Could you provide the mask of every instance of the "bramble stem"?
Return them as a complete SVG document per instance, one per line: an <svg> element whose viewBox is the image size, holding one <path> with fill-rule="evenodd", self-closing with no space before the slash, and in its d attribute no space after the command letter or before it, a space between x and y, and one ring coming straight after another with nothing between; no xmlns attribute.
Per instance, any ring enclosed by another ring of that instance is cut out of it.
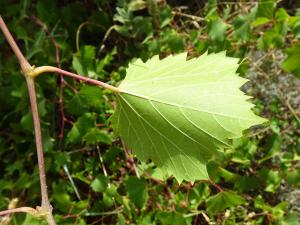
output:
<svg viewBox="0 0 300 225"><path fill-rule="evenodd" d="M40 121L39 117L34 80L34 79L28 75L33 69L33 68L26 59L22 53L14 40L5 23L0 15L0 27L3 32L5 37L10 45L18 60L21 67L22 72L26 79L30 100L31 109L33 118L35 138L38 160L39 174L40 178L41 194L42 199L41 204L41 209L40 211L46 214L47 221L49 225L56 225L52 212L52 207L49 201L46 180L45 166L44 159L42 140Z"/></svg>
<svg viewBox="0 0 300 225"><path fill-rule="evenodd" d="M52 207L49 201L47 188L46 177L45 168L45 164L43 150L42 138L40 122L37 103L36 93L35 88L34 79L28 76L25 76L27 84L29 95L31 108L33 119L35 134L35 139L38 158L39 175L40 177L41 193L42 199L41 206L43 210L44 211L48 212L47 219L48 221L48 218L54 222L49 223L49 220L48 222L50 225L55 224L52 214Z"/></svg>
<svg viewBox="0 0 300 225"><path fill-rule="evenodd" d="M120 92L120 89L118 88L103 82L93 79L80 75L66 71L56 67L50 66L41 66L36 68L35 68L28 73L29 76L33 78L34 78L43 73L50 72L56 73L71 77L85 82L88 83L103 87L103 88L108 89L114 92Z"/></svg>
<svg viewBox="0 0 300 225"><path fill-rule="evenodd" d="M41 129L38 116L38 111L36 97L36 93L35 88L34 81L31 77L26 77L26 81L27 83L32 113L34 126L35 134L35 138L38 157L39 163L38 161L39 167L39 171L45 171L45 164L44 160L43 151ZM49 200L47 194L47 189L46 178L45 174L41 173L40 172L40 177L41 185L46 187L41 190L42 192L42 206L47 204Z"/></svg>

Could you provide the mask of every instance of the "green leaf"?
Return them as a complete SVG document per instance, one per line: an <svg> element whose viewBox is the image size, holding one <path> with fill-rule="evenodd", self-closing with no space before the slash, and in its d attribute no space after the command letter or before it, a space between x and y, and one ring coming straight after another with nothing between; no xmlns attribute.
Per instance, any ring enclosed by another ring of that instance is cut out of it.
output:
<svg viewBox="0 0 300 225"><path fill-rule="evenodd" d="M169 49L173 52L180 52L184 50L184 41L182 37L173 30L169 31L171 32L167 32L166 39L167 40L165 40L167 44Z"/></svg>
<svg viewBox="0 0 300 225"><path fill-rule="evenodd" d="M246 42L249 38L250 30L251 29L250 25L249 16L242 15L238 15L238 16L234 18L233 22L234 32L234 36L238 39L245 40Z"/></svg>
<svg viewBox="0 0 300 225"><path fill-rule="evenodd" d="M172 18L172 10L167 4L163 9L159 10L160 26L160 28L162 28L168 25L170 22Z"/></svg>
<svg viewBox="0 0 300 225"><path fill-rule="evenodd" d="M276 134L274 134L269 138L267 140L267 144L265 148L266 152L264 156L259 160L258 161L259 165L260 164L267 160L271 159L276 156L280 154L281 152L281 143L282 141L280 135Z"/></svg>
<svg viewBox="0 0 300 225"><path fill-rule="evenodd" d="M121 92L117 94L117 108L111 119L115 131L124 141L127 146L134 151L138 158L144 161L150 159L168 175L174 175L179 182L183 180L193 181L197 179L208 179L206 167L207 162L219 148L228 146L229 139L241 137L243 130L266 121L255 115L250 109L254 106L246 100L250 99L239 89L247 80L240 77L235 73L238 67L238 59L227 57L222 53L206 55L186 61L186 54L172 55L160 61L156 55L145 63L139 60L129 65L126 78L119 86Z"/></svg>
<svg viewBox="0 0 300 225"><path fill-rule="evenodd" d="M186 225L188 224L182 214L181 214L177 212L159 212L157 216L155 217L164 225ZM159 222L158 224L160 224Z"/></svg>
<svg viewBox="0 0 300 225"><path fill-rule="evenodd" d="M228 25L220 18L216 20L214 20L208 24L208 35L211 39L212 40L218 42L223 42L225 38L225 33L228 27Z"/></svg>
<svg viewBox="0 0 300 225"><path fill-rule="evenodd" d="M85 113L79 118L78 119L74 124L71 130L68 132L66 140L66 143L75 143L79 142L81 137L82 137L86 134L89 129L95 126L95 117L93 114L89 113Z"/></svg>
<svg viewBox="0 0 300 225"><path fill-rule="evenodd" d="M281 181L281 177L279 172L278 171L274 171L265 167L259 171L260 177L264 180L266 184L265 191L270 192L276 193L275 192L276 190L279 186Z"/></svg>
<svg viewBox="0 0 300 225"><path fill-rule="evenodd" d="M83 138L83 140L85 140L87 144L96 144L100 142L107 144L111 144L112 142L112 140L109 134L105 131L95 128L91 128L85 135Z"/></svg>
<svg viewBox="0 0 300 225"><path fill-rule="evenodd" d="M243 192L246 192L252 190L256 190L260 187L260 183L258 178L253 176L240 176L235 182L235 188Z"/></svg>
<svg viewBox="0 0 300 225"><path fill-rule="evenodd" d="M283 218L284 215L288 208L289 204L288 202L281 202L279 203L275 206L273 206L271 212L273 216L276 220Z"/></svg>
<svg viewBox="0 0 300 225"><path fill-rule="evenodd" d="M94 46L86 45L82 47L81 48L77 53L73 55L73 59L72 64L73 67L76 71L79 74L91 77L92 78L96 78L94 61L95 59L96 52L96 48Z"/></svg>
<svg viewBox="0 0 300 225"><path fill-rule="evenodd" d="M297 214L291 213L289 214L276 224L279 225L300 225L299 218L299 216Z"/></svg>
<svg viewBox="0 0 300 225"><path fill-rule="evenodd" d="M296 169L292 169L286 172L286 179L289 184L300 186L300 168Z"/></svg>
<svg viewBox="0 0 300 225"><path fill-rule="evenodd" d="M33 125L32 114L29 112L23 116L22 117L20 121L20 125L25 128L24 129L24 130L31 131L33 131Z"/></svg>
<svg viewBox="0 0 300 225"><path fill-rule="evenodd" d="M103 192L107 189L109 180L108 177L107 177L103 175L98 175L93 181L91 184L91 188L96 192Z"/></svg>
<svg viewBox="0 0 300 225"><path fill-rule="evenodd" d="M68 112L69 113L73 115L81 115L92 107L97 109L102 107L103 103L102 90L98 87L92 86L88 86L86 85L81 88L78 92L74 94L71 100L66 103L66 108Z"/></svg>
<svg viewBox="0 0 300 225"><path fill-rule="evenodd" d="M148 196L147 189L147 184L146 180L137 178L132 176L130 176L125 182L125 186L128 193L130 199L136 206L140 208L144 207L147 201Z"/></svg>
<svg viewBox="0 0 300 225"><path fill-rule="evenodd" d="M293 45L292 47L287 49L287 51L286 51L288 56L286 60L283 62L282 67L285 70L289 72L291 72L295 75L299 77L300 75L300 66L299 62L300 56L300 44L295 44L297 45Z"/></svg>
<svg viewBox="0 0 300 225"><path fill-rule="evenodd" d="M26 216L24 222L21 224L26 225L46 225L47 223L46 221L42 219L38 219L29 214L26 214Z"/></svg>
<svg viewBox="0 0 300 225"><path fill-rule="evenodd" d="M271 20L265 17L258 17L258 18L250 24L254 27L255 27L263 25L271 21Z"/></svg>
<svg viewBox="0 0 300 225"><path fill-rule="evenodd" d="M256 17L265 17L271 19L272 19L274 15L274 11L276 6L276 1L274 0L260 0L258 5L258 9L257 12Z"/></svg>
<svg viewBox="0 0 300 225"><path fill-rule="evenodd" d="M141 0L132 0L128 5L129 10L132 11L137 11L145 9L147 7L147 3L145 1Z"/></svg>
<svg viewBox="0 0 300 225"><path fill-rule="evenodd" d="M102 91L99 87L89 86L83 86L78 93L76 93L79 97L83 103L89 106L94 106L94 107L102 103Z"/></svg>
<svg viewBox="0 0 300 225"><path fill-rule="evenodd" d="M245 202L243 198L235 193L231 191L223 191L225 192L220 192L217 194L208 198L206 202L207 204L207 211L213 213L215 213L220 212L229 207L234 207L242 204Z"/></svg>
<svg viewBox="0 0 300 225"><path fill-rule="evenodd" d="M39 53L43 52L43 45L46 38L46 35L44 30L42 28L38 34L37 32L34 43L27 51L26 57L28 60L32 58L35 55Z"/></svg>

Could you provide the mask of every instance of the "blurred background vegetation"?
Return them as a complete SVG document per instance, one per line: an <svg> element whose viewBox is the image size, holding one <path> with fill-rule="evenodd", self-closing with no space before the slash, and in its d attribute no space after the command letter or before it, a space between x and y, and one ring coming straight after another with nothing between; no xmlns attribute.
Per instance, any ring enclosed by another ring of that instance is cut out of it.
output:
<svg viewBox="0 0 300 225"><path fill-rule="evenodd" d="M114 98L111 92L97 87L89 86L75 80L54 75L44 74L37 79L38 101L42 124L47 174L50 196L57 222L62 225L109 224L167 225L204 224L266 224L299 225L300 200L300 80L300 2L291 0L280 1L272 0L249 1L159 0L86 0L80 1L56 0L0 0L0 12L27 58L34 65L52 65L116 85L124 78L127 64L135 58L147 59L158 53L162 58L168 55L188 51L190 59L206 52L217 52L226 50L228 56L243 58L239 73L250 80L242 89L254 97L255 111L270 121L269 126L249 130L244 137L233 141L233 146L208 164L209 173L212 180L222 188L224 192L207 183L200 182L178 184L172 177L162 181L159 172L152 163L140 163L113 133L108 118L113 113ZM2 34L0 36L0 210L23 206L35 206L40 204L40 190L32 121L28 103L27 89L16 59ZM0 224L40 225L45 223L23 213L0 219Z"/></svg>

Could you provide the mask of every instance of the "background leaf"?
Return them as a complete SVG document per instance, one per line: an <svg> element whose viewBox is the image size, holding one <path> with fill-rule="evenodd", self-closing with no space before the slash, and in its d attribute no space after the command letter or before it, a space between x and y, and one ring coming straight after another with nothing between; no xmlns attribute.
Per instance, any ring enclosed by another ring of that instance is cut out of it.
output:
<svg viewBox="0 0 300 225"><path fill-rule="evenodd" d="M146 180L137 178L132 176L129 176L125 182L125 186L128 193L130 199L137 207L142 208L144 207L147 201L148 196L147 189L147 184Z"/></svg>
<svg viewBox="0 0 300 225"><path fill-rule="evenodd" d="M245 202L243 198L235 193L231 191L223 191L225 192L220 192L217 194L208 198L206 201L207 205L207 210L212 213L216 213L220 212L229 207L232 207L243 204Z"/></svg>

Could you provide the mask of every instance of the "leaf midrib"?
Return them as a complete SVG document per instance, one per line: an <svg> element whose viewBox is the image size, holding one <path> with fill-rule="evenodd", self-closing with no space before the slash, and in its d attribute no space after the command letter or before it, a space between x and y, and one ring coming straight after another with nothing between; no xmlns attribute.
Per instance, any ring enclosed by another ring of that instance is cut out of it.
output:
<svg viewBox="0 0 300 225"><path fill-rule="evenodd" d="M253 120L249 119L246 119L242 117L237 117L224 114L220 113L213 112L200 109L194 108L195 107L190 107L183 105L179 105L175 103L171 102L168 102L160 100L142 95L132 92L131 92L124 90L120 90L122 91L118 93L121 96L122 93L147 100L153 101L164 104L179 108L183 108L199 112L211 114L225 117L247 121L254 121L254 118Z"/></svg>

